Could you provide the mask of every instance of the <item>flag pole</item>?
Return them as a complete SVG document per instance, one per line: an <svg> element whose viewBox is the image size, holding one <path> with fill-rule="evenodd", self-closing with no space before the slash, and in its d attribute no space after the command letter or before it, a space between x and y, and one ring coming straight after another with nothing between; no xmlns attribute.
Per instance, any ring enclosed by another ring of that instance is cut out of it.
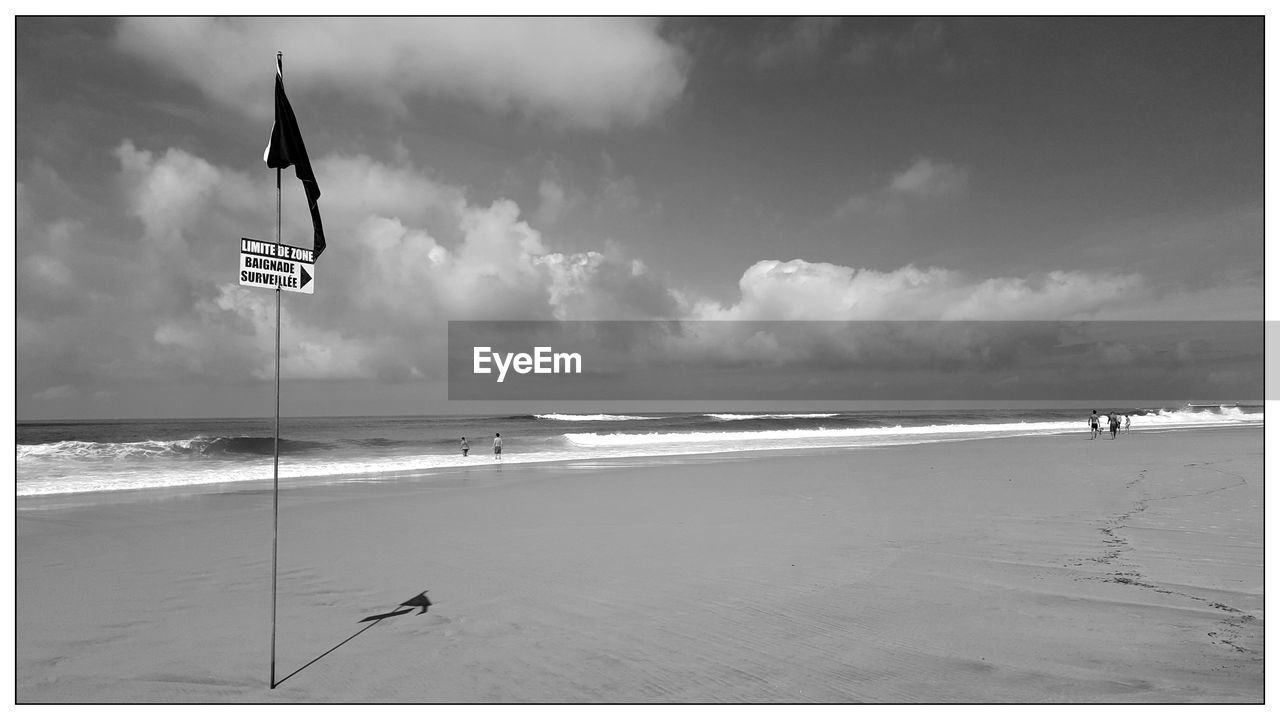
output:
<svg viewBox="0 0 1280 720"><path fill-rule="evenodd" d="M276 625L279 494L278 470L279 466L280 384L280 362L281 288L278 281L275 291L276 301L275 365L276 386L275 391L274 435L273 446L273 513L271 627L270 675L270 690L276 688ZM276 185L277 224L276 233L276 257L280 256L279 250L281 242L281 168L277 168ZM282 52L277 51L277 72L282 76Z"/></svg>

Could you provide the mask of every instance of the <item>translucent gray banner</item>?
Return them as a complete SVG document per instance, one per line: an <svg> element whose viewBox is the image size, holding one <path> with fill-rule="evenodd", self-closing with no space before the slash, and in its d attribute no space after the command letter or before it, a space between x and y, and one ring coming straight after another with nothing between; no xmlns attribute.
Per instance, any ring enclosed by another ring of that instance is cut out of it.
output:
<svg viewBox="0 0 1280 720"><path fill-rule="evenodd" d="M563 322L451 321L448 328L449 400L779 400L1016 401L1088 399L1254 401L1264 398L1264 323L1260 321L882 321L848 322L747 321L567 321Z"/></svg>

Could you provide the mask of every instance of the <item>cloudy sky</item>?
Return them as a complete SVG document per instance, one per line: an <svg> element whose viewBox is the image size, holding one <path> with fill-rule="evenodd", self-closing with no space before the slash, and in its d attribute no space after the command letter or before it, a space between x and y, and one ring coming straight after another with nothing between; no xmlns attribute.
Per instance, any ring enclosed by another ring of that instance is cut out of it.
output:
<svg viewBox="0 0 1280 720"><path fill-rule="evenodd" d="M284 294L283 414L389 414L457 411L445 398L445 320L1175 320L1257 320L1263 313L1264 43L1262 19L310 19L18 18L16 26L16 402L18 419L270 415L274 364L274 295L237 284L239 238L274 239L275 179L261 157L271 127L275 51L283 51L285 84L318 176L328 249L317 265L315 295ZM311 228L300 183L286 171L283 190L284 243L309 247Z"/></svg>

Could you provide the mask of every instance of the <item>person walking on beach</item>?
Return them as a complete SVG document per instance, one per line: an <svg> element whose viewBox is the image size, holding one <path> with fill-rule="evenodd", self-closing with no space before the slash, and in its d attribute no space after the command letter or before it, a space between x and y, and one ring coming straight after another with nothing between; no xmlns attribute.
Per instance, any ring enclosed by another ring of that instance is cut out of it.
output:
<svg viewBox="0 0 1280 720"><path fill-rule="evenodd" d="M493 444L493 450L495 458L500 459L502 452L502 441L500 433L496 433L495 438Z"/></svg>
<svg viewBox="0 0 1280 720"><path fill-rule="evenodd" d="M1112 439L1116 439L1117 434L1120 427L1120 422L1116 413L1109 414L1109 428L1111 433Z"/></svg>
<svg viewBox="0 0 1280 720"><path fill-rule="evenodd" d="M1130 425L1131 421L1129 415L1125 415L1124 424L1123 429L1126 434L1130 431Z"/></svg>
<svg viewBox="0 0 1280 720"><path fill-rule="evenodd" d="M464 435L461 439L461 448L463 457L467 457L469 450L469 444Z"/></svg>
<svg viewBox="0 0 1280 720"><path fill-rule="evenodd" d="M1096 410L1093 410L1089 420L1091 431L1091 439L1096 439L1099 433L1099 417Z"/></svg>

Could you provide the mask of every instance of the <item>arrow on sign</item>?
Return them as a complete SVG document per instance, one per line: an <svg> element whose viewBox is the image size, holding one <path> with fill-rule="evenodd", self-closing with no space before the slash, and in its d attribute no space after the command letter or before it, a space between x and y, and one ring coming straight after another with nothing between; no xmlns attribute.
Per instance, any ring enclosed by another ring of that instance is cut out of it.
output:
<svg viewBox="0 0 1280 720"><path fill-rule="evenodd" d="M239 285L310 294L315 293L313 254L312 250L275 243L268 243L243 237L240 258Z"/></svg>

